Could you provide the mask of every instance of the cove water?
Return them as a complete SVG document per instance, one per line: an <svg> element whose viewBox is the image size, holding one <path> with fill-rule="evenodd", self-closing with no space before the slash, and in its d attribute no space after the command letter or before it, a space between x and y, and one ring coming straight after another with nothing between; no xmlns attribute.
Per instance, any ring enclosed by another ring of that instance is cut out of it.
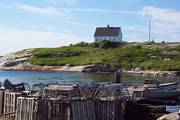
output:
<svg viewBox="0 0 180 120"><path fill-rule="evenodd" d="M13 83L27 82L31 87L33 84L42 83L73 83L80 82L84 83L95 82L93 83L100 82L109 82L113 79L114 75L115 74L110 73L106 74L90 73L74 72L46 72L28 71L0 71L0 81L3 82L6 78L10 80ZM146 79L155 79L151 76L147 76L145 77L141 75L133 74L123 74L121 75L122 81L122 83L129 85L141 85L144 81ZM180 77L157 77L156 79L160 81L161 82L168 82L178 80L180 80Z"/></svg>

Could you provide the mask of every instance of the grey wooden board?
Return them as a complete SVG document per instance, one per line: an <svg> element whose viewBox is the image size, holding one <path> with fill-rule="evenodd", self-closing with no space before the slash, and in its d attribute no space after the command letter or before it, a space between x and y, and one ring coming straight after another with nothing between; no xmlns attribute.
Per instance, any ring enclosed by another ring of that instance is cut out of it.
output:
<svg viewBox="0 0 180 120"><path fill-rule="evenodd" d="M4 91L0 91L0 114L4 113L3 112L3 108L4 102L3 104L4 98Z"/></svg>
<svg viewBox="0 0 180 120"><path fill-rule="evenodd" d="M118 101L120 102L116 101L96 101L95 105L96 119L97 120L123 120L123 118L124 110L122 106L122 102Z"/></svg>
<svg viewBox="0 0 180 120"><path fill-rule="evenodd" d="M36 111L37 113L36 108L37 106L36 105L37 99L36 98L32 98L18 97L17 100L17 106L15 120L36 120L37 118L35 117Z"/></svg>
<svg viewBox="0 0 180 120"><path fill-rule="evenodd" d="M68 103L64 103L59 101L39 101L38 104L38 108L39 120L70 120L70 107Z"/></svg>
<svg viewBox="0 0 180 120"><path fill-rule="evenodd" d="M75 102L71 103L72 118L74 118L71 120L96 120L95 113L94 102L92 101L86 101L82 102Z"/></svg>

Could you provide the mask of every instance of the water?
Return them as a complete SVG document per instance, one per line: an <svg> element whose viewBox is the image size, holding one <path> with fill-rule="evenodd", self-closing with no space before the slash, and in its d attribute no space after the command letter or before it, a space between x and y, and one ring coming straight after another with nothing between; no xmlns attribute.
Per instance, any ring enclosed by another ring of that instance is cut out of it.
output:
<svg viewBox="0 0 180 120"><path fill-rule="evenodd" d="M0 71L0 80L1 82L5 80L6 78L10 80L13 83L25 82L30 84L30 86L34 84L41 83L57 83L55 82L62 83L69 83L82 82L86 83L91 82L110 82L113 78L114 75L112 74L104 74L90 73L72 72L44 72L26 71ZM151 76L147 76L145 77L141 75L129 74L122 74L122 82L129 85L139 85L143 83L145 79L153 79L153 77ZM180 77L158 77L157 79L161 81L162 82L167 82L176 80L180 80Z"/></svg>
<svg viewBox="0 0 180 120"><path fill-rule="evenodd" d="M176 105L178 106L166 106L166 111L169 112L173 113L174 112L180 112L180 105Z"/></svg>
<svg viewBox="0 0 180 120"><path fill-rule="evenodd" d="M85 83L94 82L110 82L113 78L114 75L112 74L102 74L90 73L72 72L44 72L26 71L0 71L0 81L3 82L6 78L10 80L13 83L25 82L29 84L31 87L33 84L42 83L57 83L55 82L62 83L70 83L81 82ZM131 85L139 85L143 84L144 80L147 79L153 79L153 77L151 76L147 76L145 77L141 75L133 74L122 74L122 81L124 84ZM155 79L157 79L162 82L167 82L171 81L180 80L180 77L158 77ZM176 106L177 108L178 109L170 107L169 106L168 110L179 111L180 106Z"/></svg>

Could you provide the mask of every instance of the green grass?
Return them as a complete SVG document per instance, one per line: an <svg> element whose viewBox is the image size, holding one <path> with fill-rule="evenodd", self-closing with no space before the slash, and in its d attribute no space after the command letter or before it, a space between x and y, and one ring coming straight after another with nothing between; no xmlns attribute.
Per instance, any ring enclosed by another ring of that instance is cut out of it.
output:
<svg viewBox="0 0 180 120"><path fill-rule="evenodd" d="M65 47L53 48L43 48L35 49L33 52L34 57L30 60L30 63L37 65L49 65L53 66L70 64L73 65L78 65L99 64L106 64L113 68L114 67L120 67L126 69L130 69L138 67L145 70L180 70L180 46L174 47L163 47L171 44L173 43L157 43L137 44L135 45L130 43L118 44L105 43L101 42L103 43L92 43L94 44L80 43L78 44Z"/></svg>

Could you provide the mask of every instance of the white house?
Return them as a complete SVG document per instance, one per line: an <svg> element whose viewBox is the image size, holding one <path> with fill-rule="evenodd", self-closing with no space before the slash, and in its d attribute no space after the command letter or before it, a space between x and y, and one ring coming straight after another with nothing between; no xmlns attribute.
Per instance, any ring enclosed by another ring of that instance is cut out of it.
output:
<svg viewBox="0 0 180 120"><path fill-rule="evenodd" d="M122 34L121 27L110 27L108 24L107 27L97 27L94 35L94 42L99 42L105 40L111 41L114 42L122 42Z"/></svg>

